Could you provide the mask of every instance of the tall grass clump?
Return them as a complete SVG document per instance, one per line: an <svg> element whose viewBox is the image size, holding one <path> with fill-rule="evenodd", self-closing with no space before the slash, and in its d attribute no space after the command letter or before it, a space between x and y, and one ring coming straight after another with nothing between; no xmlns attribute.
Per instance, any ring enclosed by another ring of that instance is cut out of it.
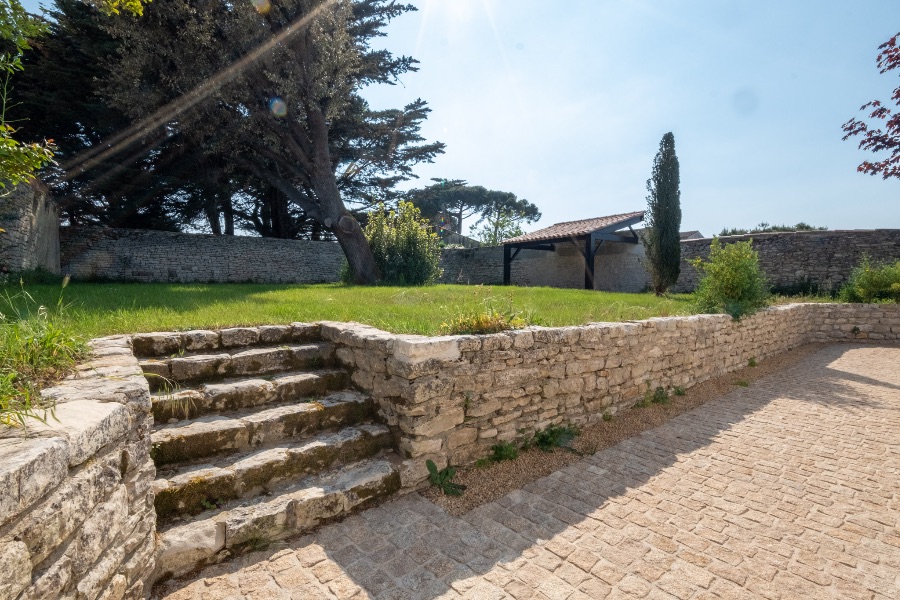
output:
<svg viewBox="0 0 900 600"><path fill-rule="evenodd" d="M740 242L722 245L718 238L714 238L711 244L708 261L697 258L689 261L701 274L701 279L695 294L695 300L700 311L706 313L726 313L737 319L755 312L767 306L770 295L765 276L760 269L758 255L752 248L752 241Z"/></svg>
<svg viewBox="0 0 900 600"><path fill-rule="evenodd" d="M369 216L365 232L381 275L381 283L388 285L423 285L435 282L442 272L439 266L441 251L441 242L439 236L430 230L428 222L421 218L420 210L411 203L400 201L396 210L387 211L382 203Z"/></svg>
<svg viewBox="0 0 900 600"><path fill-rule="evenodd" d="M868 256L864 256L861 263L851 274L839 295L840 300L847 302L865 303L882 302L900 302L900 259L893 263L877 263L873 264Z"/></svg>
<svg viewBox="0 0 900 600"><path fill-rule="evenodd" d="M0 424L11 426L25 426L27 417L46 422L47 410L52 411L53 406L43 401L40 396L40 389L46 385L65 376L87 352L87 345L61 324L64 308L62 291L58 297L56 306L51 309L37 304L21 284L18 292L11 293L7 290L0 297Z"/></svg>

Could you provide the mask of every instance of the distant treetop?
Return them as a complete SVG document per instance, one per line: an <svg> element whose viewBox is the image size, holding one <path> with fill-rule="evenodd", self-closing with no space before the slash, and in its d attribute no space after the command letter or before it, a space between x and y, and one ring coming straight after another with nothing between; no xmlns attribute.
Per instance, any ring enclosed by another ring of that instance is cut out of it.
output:
<svg viewBox="0 0 900 600"><path fill-rule="evenodd" d="M787 225L771 225L766 222L762 222L752 229L732 228L725 228L720 232L719 236L725 236L740 235L756 233L783 232L810 231L825 231L829 228L822 225L822 227L810 225L804 222L800 222L793 226Z"/></svg>

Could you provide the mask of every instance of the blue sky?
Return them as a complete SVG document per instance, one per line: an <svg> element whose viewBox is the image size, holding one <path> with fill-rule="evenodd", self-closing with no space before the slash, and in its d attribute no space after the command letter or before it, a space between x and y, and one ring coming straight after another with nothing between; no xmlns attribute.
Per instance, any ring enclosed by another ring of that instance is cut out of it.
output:
<svg viewBox="0 0 900 600"><path fill-rule="evenodd" d="M726 227L750 227L762 221L791 224L802 221L835 229L900 227L900 183L856 173L857 164L869 156L843 140L840 127L866 100L887 99L899 82L897 74L879 75L875 65L878 45L900 30L900 3L896 0L612 0L571 0L564 2L525 0L411 0L420 10L397 19L380 42L395 53L412 55L421 61L419 72L406 75L400 85L375 87L365 92L374 107L395 107L421 97L433 108L423 135L447 143L447 153L416 169L422 186L432 177L452 178L514 193L540 206L544 217L529 230L559 222L642 209L646 204L646 183L662 134L673 131L681 167L683 227L711 235Z"/></svg>

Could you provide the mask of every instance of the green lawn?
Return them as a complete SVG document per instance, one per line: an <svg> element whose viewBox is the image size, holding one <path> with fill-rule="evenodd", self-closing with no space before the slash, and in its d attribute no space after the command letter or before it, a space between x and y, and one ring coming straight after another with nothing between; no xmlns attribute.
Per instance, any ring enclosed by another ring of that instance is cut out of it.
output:
<svg viewBox="0 0 900 600"><path fill-rule="evenodd" d="M336 284L317 285L72 283L64 291L65 312L62 320L75 334L91 337L120 333L128 333L328 320L361 322L396 333L439 334L442 322L458 315L484 312L490 306L496 310L520 312L533 324L559 326L601 321L639 320L655 316L687 315L694 313L689 294L658 298L652 294L625 294L549 288L443 285L414 288L378 287L353 287ZM36 305L55 306L61 289L58 285L25 284ZM0 292L13 293L19 291L18 286L5 286Z"/></svg>

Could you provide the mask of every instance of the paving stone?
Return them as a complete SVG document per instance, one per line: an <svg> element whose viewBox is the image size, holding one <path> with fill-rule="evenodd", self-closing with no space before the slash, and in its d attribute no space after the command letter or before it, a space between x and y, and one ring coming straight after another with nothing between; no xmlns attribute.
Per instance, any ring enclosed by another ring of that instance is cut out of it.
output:
<svg viewBox="0 0 900 600"><path fill-rule="evenodd" d="M276 559L260 554L255 563L295 597L408 598L492 598L584 600L606 598L698 599L703 598L860 598L890 600L900 594L897 490L900 486L900 453L896 452L900 418L900 347L836 345L823 348L789 369L760 380L591 457L456 519L415 493L323 529L288 547L298 561L328 575L335 588L307 588L307 582L283 580L284 553ZM176 599L201 581L211 586L227 576L207 571L167 589L161 598ZM227 577L252 578L253 574L236 567ZM498 553L507 540L517 542Z"/></svg>

